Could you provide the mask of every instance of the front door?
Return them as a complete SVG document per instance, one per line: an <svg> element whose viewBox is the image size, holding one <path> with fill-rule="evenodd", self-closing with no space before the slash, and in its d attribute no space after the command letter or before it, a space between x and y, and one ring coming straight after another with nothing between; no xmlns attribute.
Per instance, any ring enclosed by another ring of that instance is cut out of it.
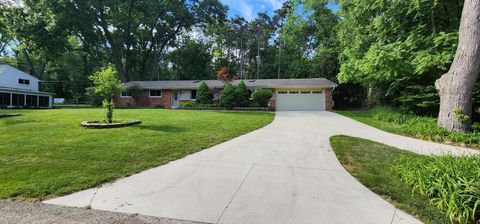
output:
<svg viewBox="0 0 480 224"><path fill-rule="evenodd" d="M172 108L178 108L179 106L179 91L172 91Z"/></svg>

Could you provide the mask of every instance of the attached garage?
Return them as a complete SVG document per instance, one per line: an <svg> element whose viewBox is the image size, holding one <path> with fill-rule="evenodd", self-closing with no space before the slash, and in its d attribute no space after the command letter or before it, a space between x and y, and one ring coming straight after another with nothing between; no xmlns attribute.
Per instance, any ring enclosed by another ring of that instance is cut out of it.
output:
<svg viewBox="0 0 480 224"><path fill-rule="evenodd" d="M324 111L326 107L325 106L325 95L324 91L320 90L278 90L276 93L276 109L279 111Z"/></svg>

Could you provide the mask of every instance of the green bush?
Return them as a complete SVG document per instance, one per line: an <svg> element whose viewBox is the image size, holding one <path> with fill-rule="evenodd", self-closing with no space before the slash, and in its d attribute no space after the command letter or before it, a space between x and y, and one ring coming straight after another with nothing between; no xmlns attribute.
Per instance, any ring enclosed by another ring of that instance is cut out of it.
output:
<svg viewBox="0 0 480 224"><path fill-rule="evenodd" d="M271 98L272 98L273 94L271 90L263 89L256 89L252 94L252 100L259 105L263 107L269 106L268 105L268 103Z"/></svg>
<svg viewBox="0 0 480 224"><path fill-rule="evenodd" d="M413 187L413 191L417 192L430 198L432 204L443 210L452 222L467 223L480 220L480 157L460 157L444 156L438 157L416 156L403 156L398 159L396 165L392 168L392 172L400 177L403 182Z"/></svg>
<svg viewBox="0 0 480 224"><path fill-rule="evenodd" d="M472 127L472 131L476 132L480 132L480 123L479 122L475 122L474 124L473 122L471 129Z"/></svg>
<svg viewBox="0 0 480 224"><path fill-rule="evenodd" d="M183 108L206 108L213 107L213 105L211 104L202 104L191 102L183 102L185 103L180 103L180 107Z"/></svg>
<svg viewBox="0 0 480 224"><path fill-rule="evenodd" d="M213 95L210 91L208 85L204 82L202 82L199 87L197 93L196 99L196 103L201 104L212 104L213 102Z"/></svg>
<svg viewBox="0 0 480 224"><path fill-rule="evenodd" d="M236 106L234 105L236 104L235 87L230 83L228 83L225 87L220 96L220 105L226 108L227 109L231 109Z"/></svg>
<svg viewBox="0 0 480 224"><path fill-rule="evenodd" d="M248 89L247 88L247 87L243 81L244 80L242 80L235 89L236 102L236 106L241 107L248 107L250 104L250 94Z"/></svg>
<svg viewBox="0 0 480 224"><path fill-rule="evenodd" d="M136 104L139 104L140 101L143 96L143 89L140 85L136 84L134 84L126 88L125 92L134 99Z"/></svg>
<svg viewBox="0 0 480 224"><path fill-rule="evenodd" d="M108 123L112 123L113 121L114 102L113 101L114 96L122 91L123 85L121 81L117 78L118 74L115 68L111 65L110 65L99 71L95 73L88 78L93 82L94 86L89 89L103 98L103 106L106 112L106 119Z"/></svg>

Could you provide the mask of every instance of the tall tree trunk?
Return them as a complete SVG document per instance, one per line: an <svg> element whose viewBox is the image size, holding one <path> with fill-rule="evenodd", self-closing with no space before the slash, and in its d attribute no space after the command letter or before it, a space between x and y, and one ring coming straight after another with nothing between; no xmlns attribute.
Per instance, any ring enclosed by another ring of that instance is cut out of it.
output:
<svg viewBox="0 0 480 224"><path fill-rule="evenodd" d="M471 126L472 100L472 96L476 81L480 72L480 1L476 0L465 0L461 20L459 32L459 42L455 57L449 71L437 80L435 84L440 96L440 110L438 118L438 125L449 130L460 131L469 131ZM462 119L459 113L468 116L467 120Z"/></svg>
<svg viewBox="0 0 480 224"><path fill-rule="evenodd" d="M23 54L29 68L29 74L33 76L37 77L37 76L33 63L27 50L23 49Z"/></svg>

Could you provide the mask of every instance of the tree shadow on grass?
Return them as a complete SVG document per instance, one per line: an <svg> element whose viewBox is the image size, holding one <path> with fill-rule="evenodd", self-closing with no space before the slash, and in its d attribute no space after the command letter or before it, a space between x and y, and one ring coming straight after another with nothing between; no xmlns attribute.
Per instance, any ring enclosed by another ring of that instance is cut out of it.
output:
<svg viewBox="0 0 480 224"><path fill-rule="evenodd" d="M7 118L21 116L21 114L0 114L0 118Z"/></svg>
<svg viewBox="0 0 480 224"><path fill-rule="evenodd" d="M157 131L164 132L184 132L188 129L181 127L174 126L168 125L138 125L140 126L136 126L136 128L141 129Z"/></svg>
<svg viewBox="0 0 480 224"><path fill-rule="evenodd" d="M10 126L23 124L28 123L33 123L37 121L33 120L22 120L10 119L5 118L1 119L3 123L7 126Z"/></svg>

